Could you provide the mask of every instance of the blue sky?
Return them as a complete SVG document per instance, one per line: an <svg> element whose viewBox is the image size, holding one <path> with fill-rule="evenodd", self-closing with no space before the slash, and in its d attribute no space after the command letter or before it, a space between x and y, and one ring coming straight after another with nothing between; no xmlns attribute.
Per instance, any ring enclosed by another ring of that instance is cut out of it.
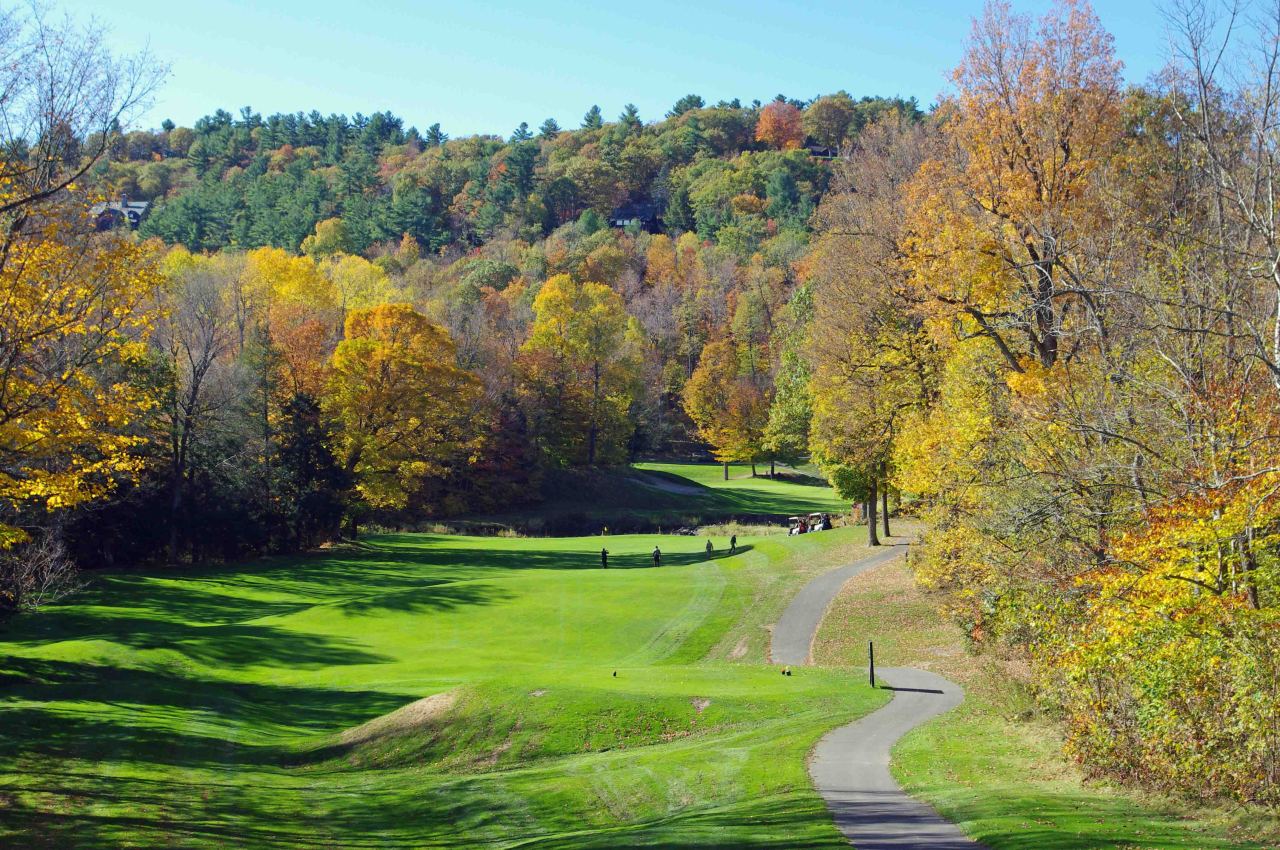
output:
<svg viewBox="0 0 1280 850"><path fill-rule="evenodd" d="M843 89L857 97L868 94L915 96L926 106L947 88L947 73L958 61L972 16L981 10L981 0L829 0L805 4L755 0L654 0L614 2L560 0L475 2L308 0L207 0L197 3L168 0L64 0L57 6L80 18L96 17L108 30L115 49L130 52L146 45L173 69L154 106L135 123L151 127L167 117L185 125L220 107L233 112L248 104L264 114L277 111L368 112L389 109L420 129L438 121L448 134L508 133L522 120L535 127L547 116L574 127L593 102L611 119L633 101L645 120L658 119L680 95L695 92L710 102L732 98L768 100L777 93L804 98ZM1093 6L1114 37L1129 80L1144 80L1165 62L1167 43L1162 17L1151 0L1098 0ZM1015 9L1036 13L1048 2L1015 2Z"/></svg>

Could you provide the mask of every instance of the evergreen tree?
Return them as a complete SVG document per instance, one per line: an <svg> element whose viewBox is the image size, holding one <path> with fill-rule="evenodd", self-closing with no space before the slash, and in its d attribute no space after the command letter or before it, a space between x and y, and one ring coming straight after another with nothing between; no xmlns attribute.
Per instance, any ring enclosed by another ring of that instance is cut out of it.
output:
<svg viewBox="0 0 1280 850"><path fill-rule="evenodd" d="M448 140L447 134L443 133L439 123L434 123L428 127L424 140L427 147L438 147Z"/></svg>
<svg viewBox="0 0 1280 850"><path fill-rule="evenodd" d="M638 131L642 128L643 124L639 116L638 109L634 104L628 103L619 117L619 121L622 127L627 134Z"/></svg>
<svg viewBox="0 0 1280 850"><path fill-rule="evenodd" d="M699 109L705 107L705 102L702 97L696 94L687 94L677 101L666 115L667 118L675 118L692 109Z"/></svg>

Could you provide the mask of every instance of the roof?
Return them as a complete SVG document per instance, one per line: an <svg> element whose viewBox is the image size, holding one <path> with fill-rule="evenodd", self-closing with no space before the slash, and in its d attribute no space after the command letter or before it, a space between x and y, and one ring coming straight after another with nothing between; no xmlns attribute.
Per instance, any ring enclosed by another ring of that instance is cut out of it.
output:
<svg viewBox="0 0 1280 850"><path fill-rule="evenodd" d="M150 205L149 201L112 201L108 202L101 202L93 205L90 209L90 213L94 215L100 215L110 209L125 213L133 212L140 215L146 212Z"/></svg>

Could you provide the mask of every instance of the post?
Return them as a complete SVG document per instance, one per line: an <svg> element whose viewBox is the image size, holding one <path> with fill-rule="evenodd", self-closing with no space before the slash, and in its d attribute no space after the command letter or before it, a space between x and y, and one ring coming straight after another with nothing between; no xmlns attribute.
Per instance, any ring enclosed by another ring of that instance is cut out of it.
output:
<svg viewBox="0 0 1280 850"><path fill-rule="evenodd" d="M868 641L869 665L869 675L870 685L872 688L876 688L875 675L875 669L874 646L873 641Z"/></svg>

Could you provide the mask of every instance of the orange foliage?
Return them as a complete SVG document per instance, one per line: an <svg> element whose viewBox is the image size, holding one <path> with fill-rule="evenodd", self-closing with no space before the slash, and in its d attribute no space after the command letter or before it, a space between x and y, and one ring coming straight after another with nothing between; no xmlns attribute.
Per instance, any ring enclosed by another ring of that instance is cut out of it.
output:
<svg viewBox="0 0 1280 850"><path fill-rule="evenodd" d="M776 101L769 104L762 109L756 126L755 139L780 150L793 150L802 147L805 136L802 124L802 115L799 109L790 103Z"/></svg>

